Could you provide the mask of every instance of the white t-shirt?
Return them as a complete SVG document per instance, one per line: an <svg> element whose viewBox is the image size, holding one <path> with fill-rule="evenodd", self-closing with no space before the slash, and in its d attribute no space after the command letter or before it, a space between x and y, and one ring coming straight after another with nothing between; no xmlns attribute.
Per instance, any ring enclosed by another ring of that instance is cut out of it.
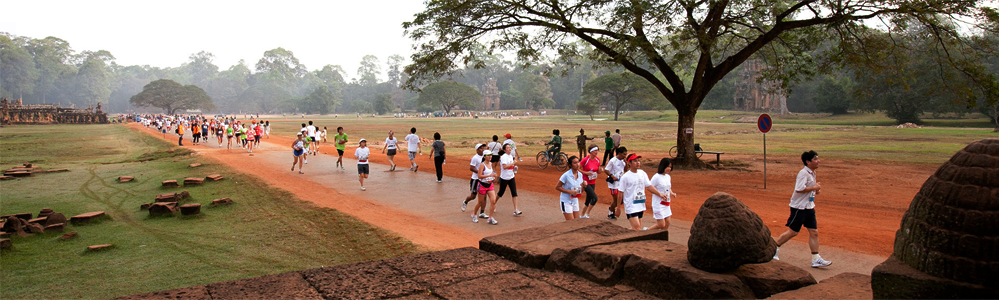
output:
<svg viewBox="0 0 1000 300"><path fill-rule="evenodd" d="M671 185L671 176L668 174L654 174L650 180L652 186L658 191L668 197L664 200L657 195L652 195L653 203L656 204L660 203L661 201L670 202L670 197Z"/></svg>
<svg viewBox="0 0 1000 300"><path fill-rule="evenodd" d="M316 127L312 125L308 125L306 128L308 136L311 137L316 137Z"/></svg>
<svg viewBox="0 0 1000 300"><path fill-rule="evenodd" d="M385 141L386 149L390 150L394 150L397 149L397 144L398 140L395 138L394 137L390 139L390 138L387 137Z"/></svg>
<svg viewBox="0 0 1000 300"><path fill-rule="evenodd" d="M620 160L616 157L612 157L607 163L604 170L608 170L611 174L620 179L625 167L625 161ZM617 189L619 185L619 182L608 182L609 189Z"/></svg>
<svg viewBox="0 0 1000 300"><path fill-rule="evenodd" d="M360 165L363 164L368 164L368 158L370 154L369 148L365 147L363 148L359 147L355 149L355 158L359 161L356 163Z"/></svg>
<svg viewBox="0 0 1000 300"><path fill-rule="evenodd" d="M494 141L489 143L488 142L487 146L493 154L493 155L497 155L500 152L502 144Z"/></svg>
<svg viewBox="0 0 1000 300"><path fill-rule="evenodd" d="M577 172L576 176L573 175L573 170L571 169L562 174L560 178L560 182L563 183L562 188L569 190L576 190L578 191L583 188L581 187L584 182L583 176L583 172ZM575 195L571 195L560 191L560 201L564 203L572 203L574 199Z"/></svg>
<svg viewBox="0 0 1000 300"><path fill-rule="evenodd" d="M816 185L816 175L814 171L806 166L797 173L795 188L790 199L790 207L802 210L803 209L813 209L815 206L814 201L809 201L809 199L815 197L815 191L804 193L796 192L803 190L808 187L812 187Z"/></svg>
<svg viewBox="0 0 1000 300"><path fill-rule="evenodd" d="M420 140L418 136L416 134L410 133L412 134L409 134L404 138L406 142L407 140L408 151L411 152L418 152L418 145Z"/></svg>
<svg viewBox="0 0 1000 300"><path fill-rule="evenodd" d="M472 157L470 161L470 166L474 167L473 168L473 169L478 170L479 165L482 163L483 156L482 156L477 153L477 154ZM477 172L473 172L472 174L472 178L470 179L479 179L478 176Z"/></svg>
<svg viewBox="0 0 1000 300"><path fill-rule="evenodd" d="M649 178L645 172L641 169L634 172L627 172L621 177L618 189L622 194L626 214L631 214L646 210L646 197L645 188L651 185Z"/></svg>
<svg viewBox="0 0 1000 300"><path fill-rule="evenodd" d="M505 145L510 144L512 153L510 153L511 155L516 156L516 145L514 141L510 139L507 139L501 144Z"/></svg>
<svg viewBox="0 0 1000 300"><path fill-rule="evenodd" d="M514 157L510 154L505 154L500 157L500 165L501 169L500 174L500 178L504 180L509 180L513 179L515 175L514 176L513 168L508 169L503 165L510 165L514 163Z"/></svg>

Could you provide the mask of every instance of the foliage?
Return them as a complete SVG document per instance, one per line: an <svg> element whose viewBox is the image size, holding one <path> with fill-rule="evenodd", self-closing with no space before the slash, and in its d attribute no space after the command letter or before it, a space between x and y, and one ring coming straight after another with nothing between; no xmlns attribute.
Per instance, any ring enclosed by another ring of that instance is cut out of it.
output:
<svg viewBox="0 0 1000 300"><path fill-rule="evenodd" d="M210 97L199 87L192 85L183 86L169 79L161 79L152 82L143 87L143 91L131 98L130 103L137 107L145 107L150 106L163 109L169 114L173 114L178 110L198 109L211 110L216 109Z"/></svg>
<svg viewBox="0 0 1000 300"><path fill-rule="evenodd" d="M547 78L543 76L525 72L518 76L514 81L511 88L518 91L521 97L519 100L523 101L525 108L537 110L554 107L555 103L552 99L552 92Z"/></svg>
<svg viewBox="0 0 1000 300"><path fill-rule="evenodd" d="M351 103L351 107L354 112L358 113L362 113L366 114L375 112L374 106L369 102L362 100L356 100Z"/></svg>
<svg viewBox="0 0 1000 300"><path fill-rule="evenodd" d="M321 85L312 92L307 99L307 108L305 111L313 113L312 112L324 115L334 111L338 103L335 93L329 90L326 85Z"/></svg>
<svg viewBox="0 0 1000 300"><path fill-rule="evenodd" d="M419 98L419 104L437 106L446 113L450 113L451 110L459 106L469 108L474 107L482 97L479 91L466 84L453 81L443 81L430 84L422 89Z"/></svg>
<svg viewBox="0 0 1000 300"><path fill-rule="evenodd" d="M594 121L594 115L600 107L598 104L592 101L582 101L576 101L576 109L582 113L590 116L591 120Z"/></svg>
<svg viewBox="0 0 1000 300"><path fill-rule="evenodd" d="M243 92L239 98L242 102L242 106L245 112L269 113L273 113L282 101L290 100L293 97L283 88L274 83L259 83L252 86Z"/></svg>
<svg viewBox="0 0 1000 300"><path fill-rule="evenodd" d="M716 84L745 61L755 56L763 58L770 65L767 75L785 84L813 74L825 59L845 56L847 61L861 58L870 51L881 49L857 33L870 19L893 25L913 21L934 25L950 20L977 15L995 15L995 9L977 10L980 1L924 0L854 0L819 2L808 0L783 2L679 1L576 1L572 2L511 0L472 2L457 0L426 1L427 8L403 25L410 38L420 43L406 70L411 76L406 85L413 88L446 75L457 68L456 60L473 61L478 55L472 51L481 40L489 40L488 50L517 52L517 60L525 62L542 60L546 49L555 49L562 53L577 51L572 47L563 47L565 39L574 38L590 44L594 50L584 54L604 63L618 65L650 82L679 112L677 143L680 154L694 153L693 135L684 134L683 129L695 127L694 117L708 94ZM834 39L855 47L841 47L816 58L798 55L812 51L825 39ZM702 166L692 154L678 160L680 166ZM957 30L943 29L934 36L959 35ZM688 84L681 76L685 72L692 76ZM660 72L665 80L656 79L655 72Z"/></svg>
<svg viewBox="0 0 1000 300"><path fill-rule="evenodd" d="M282 86L290 86L296 78L300 77L306 73L306 68L299 61L291 51L280 47L266 51L261 59L257 62L256 67L257 72L265 74L271 77L274 81L282 83Z"/></svg>
<svg viewBox="0 0 1000 300"><path fill-rule="evenodd" d="M818 111L831 113L835 115L840 114L846 114L850 107L850 103L853 101L851 93L853 89L852 82L848 77L840 76L834 76L826 75L821 79L816 92L813 97L814 102Z"/></svg>
<svg viewBox="0 0 1000 300"><path fill-rule="evenodd" d="M645 104L663 102L663 96L656 90L654 86L644 79L632 73L622 73L620 74L610 74L599 77L585 84L583 90L583 98L593 102L605 105L610 109L614 109L614 120L617 121L620 113L625 105L630 104L642 103Z"/></svg>
<svg viewBox="0 0 1000 300"><path fill-rule="evenodd" d="M388 94L379 94L376 96L376 100L374 104L374 110L379 114L385 114L393 111L393 105L392 96Z"/></svg>
<svg viewBox="0 0 1000 300"><path fill-rule="evenodd" d="M0 35L0 70L0 89L3 97L18 98L24 94L29 94L34 90L36 82L40 75L38 70L35 66L31 53L24 49L17 46L11 38L5 35Z"/></svg>

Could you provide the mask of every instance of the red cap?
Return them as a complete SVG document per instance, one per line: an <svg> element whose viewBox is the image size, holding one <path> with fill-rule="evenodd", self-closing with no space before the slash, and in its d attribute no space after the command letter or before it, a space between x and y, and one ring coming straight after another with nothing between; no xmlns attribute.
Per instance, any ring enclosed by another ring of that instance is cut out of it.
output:
<svg viewBox="0 0 1000 300"><path fill-rule="evenodd" d="M631 162L633 160L640 158L642 158L643 157L639 155L632 153L634 154L630 154L626 159L626 162Z"/></svg>
<svg viewBox="0 0 1000 300"><path fill-rule="evenodd" d="M509 138L511 138L511 134L509 133L508 133L504 135L504 137Z"/></svg>

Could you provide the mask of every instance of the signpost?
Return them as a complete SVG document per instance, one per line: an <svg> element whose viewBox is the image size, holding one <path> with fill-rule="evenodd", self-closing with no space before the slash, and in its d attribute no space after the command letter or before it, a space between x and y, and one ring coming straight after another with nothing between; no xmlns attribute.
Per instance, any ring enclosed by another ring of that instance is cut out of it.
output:
<svg viewBox="0 0 1000 300"><path fill-rule="evenodd" d="M768 133L772 126L772 122L771 117L767 114L762 114L758 117L757 124L759 131L763 133L763 141L764 163L764 189L766 189L767 179L767 171L766 164L767 166L766 153L766 133Z"/></svg>

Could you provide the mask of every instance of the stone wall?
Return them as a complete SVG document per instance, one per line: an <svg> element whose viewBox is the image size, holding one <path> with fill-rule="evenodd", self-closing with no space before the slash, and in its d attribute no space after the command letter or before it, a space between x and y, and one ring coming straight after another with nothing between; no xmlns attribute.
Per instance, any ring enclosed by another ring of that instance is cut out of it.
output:
<svg viewBox="0 0 1000 300"><path fill-rule="evenodd" d="M6 125L13 124L101 124L109 122L107 114L102 111L100 104L96 110L90 108L83 110L64 108L52 105L22 105L15 103L10 103L4 98L0 108L0 124Z"/></svg>

